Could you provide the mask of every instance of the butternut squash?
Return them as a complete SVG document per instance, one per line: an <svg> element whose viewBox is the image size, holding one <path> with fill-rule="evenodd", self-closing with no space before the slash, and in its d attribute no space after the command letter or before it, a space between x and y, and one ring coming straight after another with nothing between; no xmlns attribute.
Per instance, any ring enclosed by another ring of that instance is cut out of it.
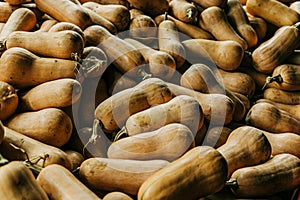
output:
<svg viewBox="0 0 300 200"><path fill-rule="evenodd" d="M195 136L198 130L202 127L204 120L203 112L201 107L198 101L193 97L185 95L178 95L167 102L162 104L151 107L147 109L134 114L129 117L126 121L125 126L125 130L126 134L130 136L146 132L153 131L171 123L180 123L187 126L192 132Z"/></svg>
<svg viewBox="0 0 300 200"><path fill-rule="evenodd" d="M158 40L159 50L162 51L169 53L174 59L176 63L176 68L178 69L182 66L185 61L186 56L186 52L185 49L180 40L180 36L177 29L176 24L172 21L167 19L167 16L166 19L159 24L158 29Z"/></svg>
<svg viewBox="0 0 300 200"><path fill-rule="evenodd" d="M157 25L153 18L146 14L140 10L133 8L129 10L130 14L130 21L128 29L130 36L135 39L147 44L153 43L157 43L156 39L157 35Z"/></svg>
<svg viewBox="0 0 300 200"><path fill-rule="evenodd" d="M176 68L176 64L175 60L169 53L162 51L156 50L136 40L128 38L125 38L124 40L134 46L138 49L139 49L145 59L146 63L150 64L149 65L149 70L150 74L156 77L160 78L164 80L170 80L173 76L175 72Z"/></svg>
<svg viewBox="0 0 300 200"><path fill-rule="evenodd" d="M84 34L83 35L83 30L78 26L69 22L58 22L54 24L53 23L53 27L52 25L51 28L47 31L50 32L56 32L68 30L71 30L76 32L79 33L83 40L85 41ZM85 43L84 44L85 46Z"/></svg>
<svg viewBox="0 0 300 200"><path fill-rule="evenodd" d="M121 159L144 160L153 160L157 159L166 160L171 162L179 158L191 148L195 147L194 135L188 127L182 124L178 123L171 123L157 129L153 131L146 131L137 135L129 136L131 137L122 138L112 143L109 147L107 152L108 158Z"/></svg>
<svg viewBox="0 0 300 200"><path fill-rule="evenodd" d="M14 86L14 87L23 88L31 86L35 86L45 82L62 78L78 78L79 81L83 75L80 71L79 72L80 67L78 63L72 60L54 58L40 57L27 50L23 48L18 47L14 47L5 51L2 55L0 61L0 80L8 83Z"/></svg>
<svg viewBox="0 0 300 200"><path fill-rule="evenodd" d="M284 26L290 26L296 23L300 20L300 14L299 14L288 6L283 3L279 1L273 0L247 0L246 6L246 10L249 14L263 18L263 19L272 24L279 27ZM272 12L270 12L270 8L272 8Z"/></svg>
<svg viewBox="0 0 300 200"><path fill-rule="evenodd" d="M89 189L72 174L69 170L62 166L57 164L52 164L42 169L37 178L37 182L43 189L51 199L56 200L86 199L97 200L101 199Z"/></svg>
<svg viewBox="0 0 300 200"><path fill-rule="evenodd" d="M85 159L83 155L80 153L74 150L65 150L65 152L68 156L72 163L72 167L71 171L73 171L73 172L78 169L81 164L84 160Z"/></svg>
<svg viewBox="0 0 300 200"><path fill-rule="evenodd" d="M38 30L35 31L43 31L48 32L52 26L53 26L57 23L59 23L57 20L53 19L48 19L44 21L40 24L40 25Z"/></svg>
<svg viewBox="0 0 300 200"><path fill-rule="evenodd" d="M102 126L104 131L110 133L117 130L118 128L122 127L129 116L146 109L154 105L160 104L164 103L168 101L172 98L172 94L165 82L160 79L156 78L150 78L141 82L137 85L133 87L119 92L111 96L98 105L95 111L95 116L100 122Z"/></svg>
<svg viewBox="0 0 300 200"><path fill-rule="evenodd" d="M103 75L104 71L107 69L108 61L109 63L107 56L104 51L100 48L95 46L88 46L84 48L81 57L78 57L78 61L80 62L80 69L86 74L85 77L92 77L90 78L96 77L98 78Z"/></svg>
<svg viewBox="0 0 300 200"><path fill-rule="evenodd" d="M229 22L234 29L247 43L248 48L251 48L255 46L258 42L258 37L256 32L251 25L246 13L240 1L238 0L228 0L228 2L225 11L226 14Z"/></svg>
<svg viewBox="0 0 300 200"><path fill-rule="evenodd" d="M33 174L27 166L23 163L19 161L11 161L7 165L0 167L0 174L2 178L3 182L0 186L0 191L2 195L2 200L9 200L13 199L18 200L24 199L39 200L47 200L49 199L47 195L42 188L35 179Z"/></svg>
<svg viewBox="0 0 300 200"><path fill-rule="evenodd" d="M216 124L222 125L227 124L231 122L233 118L234 108L234 104L233 102L230 98L223 94L208 94L202 93L171 83L167 83L167 85L171 91L175 96L183 95L187 95L195 98L199 103L203 111L204 116L206 120L208 120L213 124L218 125Z"/></svg>
<svg viewBox="0 0 300 200"><path fill-rule="evenodd" d="M221 83L223 84L226 89L232 92L239 93L244 95L249 98L252 98L255 92L256 86L254 79L249 75L245 73L236 71L227 71L220 69L216 69L215 72Z"/></svg>
<svg viewBox="0 0 300 200"><path fill-rule="evenodd" d="M66 107L71 105L78 101L80 97L82 92L82 88L80 83L76 80L68 78L63 79L59 79L39 84L31 89L21 94L20 98L20 102L19 106L21 110L26 111L31 110L29 111L40 110L46 108L56 107L59 108ZM44 92L47 91L47 93Z"/></svg>
<svg viewBox="0 0 300 200"><path fill-rule="evenodd" d="M251 26L252 26L255 31L257 35L258 39L257 45L261 43L267 34L267 31L268 27L267 23L264 19L260 17L248 16L249 22Z"/></svg>
<svg viewBox="0 0 300 200"><path fill-rule="evenodd" d="M114 192L110 192L103 197L103 200L133 200L130 196L122 192L118 192L116 191Z"/></svg>
<svg viewBox="0 0 300 200"><path fill-rule="evenodd" d="M288 104L295 105L300 104L300 92L294 91L285 91L280 89L274 88L267 88L263 93L263 98L271 100L275 102L286 104Z"/></svg>
<svg viewBox="0 0 300 200"><path fill-rule="evenodd" d="M254 166L266 162L270 158L271 154L271 145L267 138L261 130L251 127L243 126L233 130L230 134L225 143L216 149L224 156L224 157L227 162L228 167L228 171L227 178L229 179L233 172L241 168L249 166ZM241 143L240 141L244 141Z"/></svg>
<svg viewBox="0 0 300 200"><path fill-rule="evenodd" d="M146 14L151 15L149 16L154 16L165 13L169 9L169 5L168 0L155 0L150 2L150 1L129 0L128 0L131 6L142 11Z"/></svg>
<svg viewBox="0 0 300 200"><path fill-rule="evenodd" d="M30 3L33 1L31 0L6 0L6 2L7 2L11 5L19 5L25 3Z"/></svg>
<svg viewBox="0 0 300 200"><path fill-rule="evenodd" d="M1 9L0 16L0 22L7 22L8 18L9 18L13 11L19 8L18 6L13 6L6 2L2 2L1 0L0 5L0 11Z"/></svg>
<svg viewBox="0 0 300 200"><path fill-rule="evenodd" d="M19 103L19 97L15 88L11 85L5 82L1 81L0 82L0 120L5 120L15 113Z"/></svg>
<svg viewBox="0 0 300 200"><path fill-rule="evenodd" d="M298 13L300 14L300 3L297 1L293 1L295 2L290 3L289 7L294 10Z"/></svg>
<svg viewBox="0 0 300 200"><path fill-rule="evenodd" d="M170 162L163 160L150 160L146 161L132 160L117 159L101 158L95 157L87 159L81 164L79 174L80 172L80 180L90 188L100 190L104 190L109 192L114 191L118 191L130 194L136 195L142 183L146 181L149 177L157 171L167 166Z"/></svg>
<svg viewBox="0 0 300 200"><path fill-rule="evenodd" d="M84 34L86 38L88 44L95 46L100 46L114 66L118 69L123 73L125 73L129 76L133 77L137 76L139 70L145 62L143 57L141 53L136 48L115 35L111 34L108 30L101 26L94 25L89 27L84 30ZM116 44L119 48L114 48Z"/></svg>
<svg viewBox="0 0 300 200"><path fill-rule="evenodd" d="M249 125L255 126L255 127L263 129L263 130L277 133L284 132L292 132L298 134L300 134L300 120L299 120L294 116L288 112L281 109L270 103L265 102L261 102L252 106L246 116L246 123Z"/></svg>
<svg viewBox="0 0 300 200"><path fill-rule="evenodd" d="M5 50L6 46L6 40L9 35L15 31L28 31L32 30L35 26L37 22L37 18L34 12L31 10L27 8L19 8L12 12L12 13L5 24L1 32L0 33L0 49L1 51Z"/></svg>
<svg viewBox="0 0 300 200"><path fill-rule="evenodd" d="M73 2L69 0L54 0L56 1L48 0L35 0L35 2L38 8L45 13L49 15L55 19L59 21L68 22L72 23L78 26L82 29L84 29L88 26L89 26L93 23L88 12L84 9L83 9L81 5L76 4ZM60 5L59 7L56 5Z"/></svg>
<svg viewBox="0 0 300 200"><path fill-rule="evenodd" d="M125 89L127 89L136 86L139 82L140 81L136 79L138 78L129 78L128 76L124 76L121 72L114 68L110 68L112 69L111 78L112 82L107 84L109 85L108 94L111 95L117 93Z"/></svg>
<svg viewBox="0 0 300 200"><path fill-rule="evenodd" d="M274 68L283 63L288 56L292 54L295 49L299 46L300 40L300 32L298 28L300 24L298 23L291 26L284 26L278 29L272 37L259 45L253 52L252 55L253 63L253 67L258 71L265 73L271 73L274 69ZM284 45L281 44L284 42Z"/></svg>
<svg viewBox="0 0 300 200"><path fill-rule="evenodd" d="M258 100L257 99L256 103L265 102L269 103L277 107L278 108L290 113L291 114L296 118L300 120L300 115L299 111L300 107L300 104L294 105L282 103L277 102L267 99L262 98Z"/></svg>
<svg viewBox="0 0 300 200"><path fill-rule="evenodd" d="M129 2L126 0L79 0L80 3L83 4L87 2L92 2L90 1L97 3L105 5L109 4L118 5L122 5L127 7L128 8L130 7Z"/></svg>
<svg viewBox="0 0 300 200"><path fill-rule="evenodd" d="M72 167L72 163L65 152L58 148L38 141L22 134L11 129L5 126L4 129L5 133L3 141L0 150L2 155L9 160L14 160L29 161L35 164L40 167L44 167L55 163L64 166L71 171Z"/></svg>
<svg viewBox="0 0 300 200"><path fill-rule="evenodd" d="M244 52L242 46L238 43L234 41L220 41L205 39L187 39L182 42L187 52L187 60L193 63L200 63L207 62L203 64L209 63L207 65L214 67L218 67L225 70L230 71L237 69L240 65L244 56Z"/></svg>
<svg viewBox="0 0 300 200"><path fill-rule="evenodd" d="M230 134L233 130L232 129L225 126L216 126L214 127L213 127L208 130L207 131L205 138L202 145L211 146L215 148L218 148L224 144L225 144Z"/></svg>
<svg viewBox="0 0 300 200"><path fill-rule="evenodd" d="M249 198L266 197L277 193L283 191L294 189L299 185L300 181L300 159L293 155L284 153L282 154L276 155L266 162L262 164L255 166L251 167L247 167L236 170L232 175L230 181L233 186L232 190L237 197L242 198Z"/></svg>
<svg viewBox="0 0 300 200"><path fill-rule="evenodd" d="M61 110L57 108L46 108L41 110L37 111L18 113L10 118L5 124L9 128L21 133L32 138L53 146L57 147L61 147L63 145L67 143L70 138L72 131L73 127L72 122L70 118L66 113Z"/></svg>
<svg viewBox="0 0 300 200"><path fill-rule="evenodd" d="M215 193L221 190L225 184L227 172L227 164L223 156L214 148L207 146L198 146L188 151L188 152L178 159L172 162L148 178L140 187L138 193L138 200L144 200L153 199L154 196L156 200L170 199L195 199Z"/></svg>
<svg viewBox="0 0 300 200"><path fill-rule="evenodd" d="M127 29L130 22L130 13L128 8L122 5L110 4L101 4L93 2L87 2L82 4L82 6L92 10L109 21L115 25L119 32L120 31L124 31Z"/></svg>
<svg viewBox="0 0 300 200"><path fill-rule="evenodd" d="M201 7L206 8L214 6L221 7L219 8L224 8L226 6L227 2L227 0L208 0L210 1L204 0L194 0L191 2L194 2L200 5Z"/></svg>
<svg viewBox="0 0 300 200"><path fill-rule="evenodd" d="M195 23L198 19L198 11L197 7L193 4L185 0L169 0L169 13L175 17L176 18L184 22L189 23Z"/></svg>
<svg viewBox="0 0 300 200"><path fill-rule="evenodd" d="M19 47L24 48L33 53L43 57L49 57L67 59L71 59L73 54L78 54L79 56L82 54L84 46L84 41L80 34L75 31L69 30L54 32L37 32L19 31L15 31L8 36L5 43L6 48Z"/></svg>
<svg viewBox="0 0 300 200"><path fill-rule="evenodd" d="M215 6L210 6L212 7L207 8L202 12L201 13L199 19L199 25L205 30L211 33L216 39L221 41L228 40L232 40L240 44L244 50L248 49L248 47L247 43L233 28L229 22L226 15L225 11L219 7Z"/></svg>
<svg viewBox="0 0 300 200"><path fill-rule="evenodd" d="M233 100L235 108L233 119L237 121L240 121L244 116L246 112L246 109L242 101L234 94L230 91L225 89L223 85L219 82L214 74L214 72L207 66L203 64L193 64L183 73L180 79L180 84L185 87L204 93L209 93L214 94L212 93L221 94L225 94Z"/></svg>
<svg viewBox="0 0 300 200"><path fill-rule="evenodd" d="M274 69L271 76L266 77L266 83L268 87L273 87L284 90L291 91L296 91L300 90L300 65L287 64L283 64L276 67Z"/></svg>
<svg viewBox="0 0 300 200"><path fill-rule="evenodd" d="M244 66L240 66L237 71L244 73L248 75L254 80L256 88L255 87L255 91L261 91L262 89L266 89L263 87L266 87L266 81L268 76L269 75L264 73L256 71L252 66L242 65Z"/></svg>
<svg viewBox="0 0 300 200"><path fill-rule="evenodd" d="M300 140L300 136L294 133L284 132L286 133L275 133L264 131L262 130L264 134L268 139L269 143L270 142L272 150L272 156L284 153L288 153L297 156L299 159L300 157L300 153L299 148L297 148L298 145Z"/></svg>
<svg viewBox="0 0 300 200"><path fill-rule="evenodd" d="M186 23L173 17L169 15L168 18L168 20L170 20L174 22L179 32L190 38L187 39L213 39L214 37L208 32L202 28L194 24L192 24ZM157 25L159 25L165 19L165 15L163 14L155 17L154 19Z"/></svg>

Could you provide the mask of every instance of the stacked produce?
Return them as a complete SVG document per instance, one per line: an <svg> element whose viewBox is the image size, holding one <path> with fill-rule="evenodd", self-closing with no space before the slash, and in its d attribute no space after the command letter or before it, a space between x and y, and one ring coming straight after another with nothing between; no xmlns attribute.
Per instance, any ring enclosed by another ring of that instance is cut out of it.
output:
<svg viewBox="0 0 300 200"><path fill-rule="evenodd" d="M300 2L291 0L169 0L138 1L133 0L0 0L0 90L1 94L0 131L0 174L3 180L0 186L1 200L20 199L79 199L135 199L139 200L166 199L300 199L300 115L299 110L300 98Z"/></svg>

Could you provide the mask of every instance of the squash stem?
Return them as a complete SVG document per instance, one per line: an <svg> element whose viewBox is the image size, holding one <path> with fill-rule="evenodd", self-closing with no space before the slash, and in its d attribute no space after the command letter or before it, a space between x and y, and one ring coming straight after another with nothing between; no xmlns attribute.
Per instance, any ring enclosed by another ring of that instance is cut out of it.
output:
<svg viewBox="0 0 300 200"><path fill-rule="evenodd" d="M280 74L278 74L274 76L268 76L266 79L266 81L262 89L263 90L264 90L266 86L270 83L274 82L274 81L278 83L282 83L283 81L283 80Z"/></svg>
<svg viewBox="0 0 300 200"><path fill-rule="evenodd" d="M6 42L4 41L0 41L0 51L4 51L6 48Z"/></svg>
<svg viewBox="0 0 300 200"><path fill-rule="evenodd" d="M238 188L238 184L236 179L231 179L227 181L226 180L225 186L229 186L230 188L234 189Z"/></svg>
<svg viewBox="0 0 300 200"><path fill-rule="evenodd" d="M186 10L186 16L191 22L193 19L194 14L193 9L190 8Z"/></svg>
<svg viewBox="0 0 300 200"><path fill-rule="evenodd" d="M138 73L142 78L142 80L144 80L152 77L152 74L147 73L145 70L141 69L140 70L139 68Z"/></svg>
<svg viewBox="0 0 300 200"><path fill-rule="evenodd" d="M0 166L2 166L8 163L9 161L5 158L4 158L2 154L0 154Z"/></svg>
<svg viewBox="0 0 300 200"><path fill-rule="evenodd" d="M113 142L115 142L121 138L123 136L127 136L128 134L127 135L127 131L125 127L125 125L115 136L113 140Z"/></svg>
<svg viewBox="0 0 300 200"><path fill-rule="evenodd" d="M168 20L168 12L165 12L164 15L164 21Z"/></svg>

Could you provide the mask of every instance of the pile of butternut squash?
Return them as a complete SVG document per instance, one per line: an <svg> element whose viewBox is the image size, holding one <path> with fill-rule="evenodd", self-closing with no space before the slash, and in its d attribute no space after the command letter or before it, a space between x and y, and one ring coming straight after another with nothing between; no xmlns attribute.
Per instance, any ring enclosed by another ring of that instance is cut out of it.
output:
<svg viewBox="0 0 300 200"><path fill-rule="evenodd" d="M295 0L77 0L1 0L0 5L0 173L2 178L0 192L2 200L69 200L93 199L114 200L148 200L185 199L189 200L228 199L269 199L290 200L300 199L300 2Z"/></svg>

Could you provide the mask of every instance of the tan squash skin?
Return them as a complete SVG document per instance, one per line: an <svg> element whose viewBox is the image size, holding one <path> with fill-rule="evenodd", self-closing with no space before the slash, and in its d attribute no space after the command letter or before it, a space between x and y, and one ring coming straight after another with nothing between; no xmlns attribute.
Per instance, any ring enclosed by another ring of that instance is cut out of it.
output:
<svg viewBox="0 0 300 200"><path fill-rule="evenodd" d="M13 86L5 82L0 81L0 120L5 120L15 113L19 103L19 97L17 93L17 92Z"/></svg>
<svg viewBox="0 0 300 200"><path fill-rule="evenodd" d="M139 74L137 68L142 67L145 63L144 59L141 53L136 48L115 35L112 34L103 27L97 25L93 25L84 30L85 38L86 36L87 43L93 46L100 46L107 56L117 69L131 77L135 77ZM115 48L116 45L119 48Z"/></svg>
<svg viewBox="0 0 300 200"><path fill-rule="evenodd" d="M149 78L139 83L139 84L134 87L121 91L113 95L98 105L95 111L95 116L101 123L104 131L110 133L116 130L124 125L128 117L133 114L146 109L154 105L161 104L167 102L172 98L172 94L170 90L167 86L165 82L157 78Z"/></svg>
<svg viewBox="0 0 300 200"><path fill-rule="evenodd" d="M262 90L265 85L268 75L264 73L260 72L259 72L252 67L250 66L244 65L246 66L240 66L237 71L247 74L255 81L255 87L256 85L255 91L257 91Z"/></svg>
<svg viewBox="0 0 300 200"><path fill-rule="evenodd" d="M264 130L277 133L284 132L291 132L295 133L299 135L300 133L300 120L299 120L291 114L288 112L281 109L270 103L265 102L261 102L252 106L252 107L247 114L245 119L247 124L260 128Z"/></svg>
<svg viewBox="0 0 300 200"><path fill-rule="evenodd" d="M153 131L140 133L139 134L117 140L110 145L107 152L108 158L121 159L144 160L153 160L157 159L166 160L171 162L179 158L191 148L195 147L194 135L188 127L182 124L178 123L171 123Z"/></svg>
<svg viewBox="0 0 300 200"><path fill-rule="evenodd" d="M262 164L252 167L247 167L239 169L232 174L231 181L235 181L237 187L233 187L232 190L237 197L243 198L266 197L277 193L283 191L287 191L296 188L300 183L300 159L292 154L282 154L276 155L266 162Z"/></svg>
<svg viewBox="0 0 300 200"><path fill-rule="evenodd" d="M70 118L66 113L61 110L57 108L46 108L38 111L36 111L19 113L11 117L5 124L7 127L17 131L32 138L53 146L59 147L67 143L71 136L72 131L73 127L72 122Z"/></svg>
<svg viewBox="0 0 300 200"><path fill-rule="evenodd" d="M41 31L48 32L52 26L53 26L58 23L59 23L57 20L53 19L48 19L46 20L40 24L40 26L38 30L36 30L37 32Z"/></svg>
<svg viewBox="0 0 300 200"><path fill-rule="evenodd" d="M61 31L70 30L74 31L80 34L80 35L84 41L85 43L84 33L83 35L83 30L78 26L69 22L58 22L54 24L52 24L54 25L50 27L48 31L49 32L57 32Z"/></svg>
<svg viewBox="0 0 300 200"><path fill-rule="evenodd" d="M244 167L257 165L266 162L270 158L271 154L271 145L266 137L261 130L251 127L244 126L237 128L232 131L224 144L216 149L223 155L227 162L228 166L228 173L227 177L230 178L231 174L236 170Z"/></svg>
<svg viewBox="0 0 300 200"><path fill-rule="evenodd" d="M193 39L213 39L213 37L211 34L200 27L195 25L183 22L169 15L168 18L168 20L170 20L174 22L179 32L180 32L188 36ZM159 15L154 18L155 22L159 25L163 20L164 22L165 15L163 14L161 15Z"/></svg>
<svg viewBox="0 0 300 200"><path fill-rule="evenodd" d="M16 47L6 50L2 55L0 61L0 80L11 84L16 87L21 88L31 86L35 86L42 83L49 81L54 80L61 78L76 78L76 76L81 77L81 75L79 72L79 66L75 62L71 60L52 58L40 57L23 48Z"/></svg>
<svg viewBox="0 0 300 200"><path fill-rule="evenodd" d="M138 81L130 78L126 76L125 76L119 71L115 69L111 68L112 69L112 73L110 73L111 77L111 78L108 79L113 81L110 83L108 83L108 94L111 95L119 92L125 89L127 89L136 86L138 83Z"/></svg>
<svg viewBox="0 0 300 200"><path fill-rule="evenodd" d="M158 38L159 50L162 51L169 53L175 60L176 64L176 68L178 69L183 66L186 57L186 53L185 49L180 40L179 34L176 25L173 21L166 19L165 20L161 22L158 26Z"/></svg>
<svg viewBox="0 0 300 200"><path fill-rule="evenodd" d="M263 98L271 100L275 102L286 104L288 104L295 105L300 104L300 92L294 91L285 91L280 89L274 88L268 88L264 91L263 96Z"/></svg>
<svg viewBox="0 0 300 200"><path fill-rule="evenodd" d="M81 96L82 90L81 83L76 80L67 78L65 79L59 79L43 83L35 87L24 93L20 97L20 102L19 106L21 110L40 110L46 108L55 107L60 108L69 106L77 102Z"/></svg>
<svg viewBox="0 0 300 200"><path fill-rule="evenodd" d="M122 192L114 191L116 192L110 192L104 196L102 200L133 200L130 196Z"/></svg>
<svg viewBox="0 0 300 200"><path fill-rule="evenodd" d="M7 21L14 10L18 9L20 7L16 6L13 6L6 2L0 2L0 11L1 9L0 16L0 22L7 22Z"/></svg>
<svg viewBox="0 0 300 200"><path fill-rule="evenodd" d="M210 7L215 6L222 8L224 8L226 5L228 1L226 0L195 0L191 1L194 2L200 5L201 7L206 8Z"/></svg>
<svg viewBox="0 0 300 200"><path fill-rule="evenodd" d="M282 103L277 102L267 99L262 98L258 100L257 99L256 103L265 102L270 103L278 108L290 113L291 114L296 118L300 120L300 114L299 110L300 108L300 104L295 105Z"/></svg>
<svg viewBox="0 0 300 200"><path fill-rule="evenodd" d="M201 64L193 64L183 73L180 79L180 85L184 87L192 89L203 93L218 94L225 94L233 100L235 108L233 119L237 121L240 121L244 116L246 112L246 109L242 101L234 94L230 91L224 88L224 86L219 82L214 74L214 73L207 65Z"/></svg>
<svg viewBox="0 0 300 200"><path fill-rule="evenodd" d="M293 1L295 2L290 3L289 7L294 10L298 13L300 14L300 3L297 1Z"/></svg>
<svg viewBox="0 0 300 200"><path fill-rule="evenodd" d="M167 85L175 96L182 95L187 95L195 98L199 103L203 111L203 112L205 119L209 120L213 120L213 123L220 124L227 124L231 122L233 118L234 110L234 103L230 98L225 95L221 94L207 94L198 92L175 84L169 83L167 83ZM219 106L222 105L224 106Z"/></svg>
<svg viewBox="0 0 300 200"><path fill-rule="evenodd" d="M267 23L264 19L260 17L248 16L249 22L251 26L252 26L256 33L258 38L258 43L256 44L259 44L262 40L263 42L263 40L267 33Z"/></svg>
<svg viewBox="0 0 300 200"><path fill-rule="evenodd" d="M99 190L112 191L118 191L130 194L136 195L142 183L146 180L153 174L157 171L165 167L170 162L163 160L152 160L144 161L132 160L128 160L112 159L95 157L87 159L81 164L80 169L80 180L90 188Z"/></svg>
<svg viewBox="0 0 300 200"><path fill-rule="evenodd" d="M151 16L157 16L157 15L165 13L169 9L169 5L168 0L160 0L146 1L132 0L128 0L132 7L136 8Z"/></svg>
<svg viewBox="0 0 300 200"><path fill-rule="evenodd" d="M244 56L244 52L242 46L238 43L234 41L219 41L207 39L188 39L188 40L181 41L185 48L188 53L188 55L192 55L192 59L193 58L197 60L194 62L201 60L201 56L211 61L220 68L228 71L232 71L237 69L240 65Z"/></svg>
<svg viewBox="0 0 300 200"><path fill-rule="evenodd" d="M221 146L226 143L227 139L232 131L232 129L225 126L217 126L213 127L208 130L207 131L205 138L202 144L203 145L211 146L215 148L217 148Z"/></svg>
<svg viewBox="0 0 300 200"><path fill-rule="evenodd" d="M77 199L78 200L83 199L100 200L100 198L89 189L81 182L67 169L61 165L53 164L42 169L36 179L38 183L52 200L73 200Z"/></svg>
<svg viewBox="0 0 300 200"><path fill-rule="evenodd" d="M137 48L142 54L145 59L145 60L149 65L149 72L155 77L161 78L161 79L165 80L169 80L173 77L174 73L176 70L176 64L175 60L169 53L162 51L156 50L136 40L128 38L125 38L124 40Z"/></svg>
<svg viewBox="0 0 300 200"><path fill-rule="evenodd" d="M153 131L166 125L172 123L180 123L186 125L192 132L195 136L197 132L202 126L204 121L204 117L202 109L198 101L193 97L185 95L178 95L167 102L156 106L151 107L147 109L134 114L129 117L126 121L125 128L126 134L130 136L146 132Z"/></svg>
<svg viewBox="0 0 300 200"><path fill-rule="evenodd" d="M30 3L33 1L31 0L6 0L6 2L7 2L11 5L19 5L25 3Z"/></svg>
<svg viewBox="0 0 300 200"><path fill-rule="evenodd" d="M5 165L0 168L0 174L3 182L0 186L0 192L2 196L1 199L6 200L13 200L11 199L18 200L48 200L47 195L35 179L34 175L26 165L19 161L12 161Z"/></svg>
<svg viewBox="0 0 300 200"><path fill-rule="evenodd" d="M134 39L139 40L145 43L152 43L153 41L157 36L157 25L153 18L146 14L140 10L133 8L129 10L130 12L130 21L129 25L128 30L130 34Z"/></svg>
<svg viewBox="0 0 300 200"><path fill-rule="evenodd" d="M72 169L72 163L65 152L60 149L43 143L24 135L6 127L5 128L5 133L3 141L1 145L1 154L6 158L10 160L21 160L23 161L28 159L25 154L19 150L15 149L15 148L9 144L12 144L18 148L22 148L27 154L30 160L33 162L37 161L37 158L47 156L43 164L43 159L39 160L37 164L39 167L50 165L55 163L64 166L68 169Z"/></svg>
<svg viewBox="0 0 300 200"><path fill-rule="evenodd" d="M81 164L85 159L83 155L80 153L74 150L65 150L65 152L68 156L72 163L72 167L71 171L76 170Z"/></svg>
<svg viewBox="0 0 300 200"><path fill-rule="evenodd" d="M185 0L169 0L169 13L178 19L184 22L189 23L194 23L197 21L198 15L198 11L197 7L193 4Z"/></svg>
<svg viewBox="0 0 300 200"><path fill-rule="evenodd" d="M92 2L93 2L105 5L109 4L118 5L122 5L128 8L130 7L129 2L126 0L92 0ZM91 0L80 0L78 1L82 4L87 2L91 2Z"/></svg>
<svg viewBox="0 0 300 200"><path fill-rule="evenodd" d="M92 21L88 12L81 7L81 6L76 4L69 0L60 0L59 2L50 0L35 0L35 2L38 8L45 13L46 13L59 21L71 22L71 23L75 24L81 28L82 29L83 29L92 24ZM57 4L60 4L59 8L58 9Z"/></svg>
<svg viewBox="0 0 300 200"><path fill-rule="evenodd" d="M114 24L118 30L119 31L123 31L127 29L130 22L130 13L128 8L122 5L118 5L114 4L106 5L93 2L87 2L83 4L82 5L82 6L92 10L98 14L102 16Z"/></svg>
<svg viewBox="0 0 300 200"><path fill-rule="evenodd" d="M27 8L19 8L12 12L12 13L5 24L1 32L0 33L0 48L5 47L5 43L7 38L12 32L17 31L28 31L32 30L35 26L37 22L37 18L34 12L31 10Z"/></svg>
<svg viewBox="0 0 300 200"><path fill-rule="evenodd" d="M252 54L253 66L257 71L265 73L272 73L275 67L283 63L288 56L292 54L295 49L299 46L300 40L300 30L297 28L300 24L296 24L292 26L284 26L278 29L272 37L259 45L253 52Z"/></svg>
<svg viewBox="0 0 300 200"><path fill-rule="evenodd" d="M272 24L273 24L279 27L284 26L289 26L294 24L300 20L300 14L286 5L279 1L275 0L247 0L246 7L246 11L251 15L260 17ZM270 8L272 8L272 12L270 12Z"/></svg>
<svg viewBox="0 0 300 200"><path fill-rule="evenodd" d="M84 41L80 34L74 31L70 30L64 30L66 31L52 32L35 32L19 31L15 31L7 37L6 43L6 48L19 47L24 48L33 53L43 57L49 57L65 59L71 59L73 52L81 56L84 46Z"/></svg>
<svg viewBox="0 0 300 200"><path fill-rule="evenodd" d="M284 153L288 153L297 156L299 159L300 157L300 152L298 147L300 140L300 136L294 133L289 132L277 133L270 132L262 130L264 134L267 138L271 145L272 151L272 156Z"/></svg>
<svg viewBox="0 0 300 200"><path fill-rule="evenodd" d="M230 24L227 18L225 11L221 9L222 8L215 6L213 6L206 9L202 12L201 13L199 19L199 23L200 27L201 27L212 34L216 39L221 41L228 40L232 40L239 43L242 47L244 50L248 49L248 46L246 41L241 37L239 35L233 28Z"/></svg>
<svg viewBox="0 0 300 200"><path fill-rule="evenodd" d="M224 86L226 89L231 91L232 92L239 93L244 95L249 98L252 98L255 92L256 86L255 82L251 76L245 73L236 71L229 72L221 69L216 69L215 72L220 81Z"/></svg>
<svg viewBox="0 0 300 200"><path fill-rule="evenodd" d="M248 48L255 47L258 42L258 37L256 32L251 25L248 18L246 13L242 5L239 0L228 0L227 6L225 10L229 22L236 31L247 43Z"/></svg>
<svg viewBox="0 0 300 200"><path fill-rule="evenodd" d="M195 199L215 193L221 190L225 184L227 172L227 165L225 159L218 151L211 147L207 146L198 146L190 150L180 158L161 169L154 174L145 181L140 188L138 194L138 200L149 200L154 198L158 200L173 199L173 200L190 199Z"/></svg>
<svg viewBox="0 0 300 200"><path fill-rule="evenodd" d="M288 91L299 91L300 89L300 65L287 64L283 64L276 67L275 68L273 71L271 76L267 77L266 83L267 82L268 83L267 85L268 87L272 87Z"/></svg>

